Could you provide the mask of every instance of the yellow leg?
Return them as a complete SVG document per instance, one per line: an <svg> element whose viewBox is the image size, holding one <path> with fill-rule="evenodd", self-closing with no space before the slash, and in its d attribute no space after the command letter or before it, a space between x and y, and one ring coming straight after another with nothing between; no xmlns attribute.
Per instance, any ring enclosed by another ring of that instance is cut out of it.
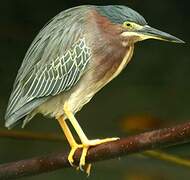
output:
<svg viewBox="0 0 190 180"><path fill-rule="evenodd" d="M85 160L89 147L98 145L104 143L117 140L120 138L110 138L102 139L102 140L100 139L90 140L87 138L79 124L71 111L70 111L68 106L66 102L64 106L64 111L67 117L70 121L78 135L82 143L83 150L82 153L80 160L80 162L79 166L82 171L84 164L85 166Z"/></svg>
<svg viewBox="0 0 190 180"><path fill-rule="evenodd" d="M69 162L73 167L73 162L74 162L73 158L74 154L77 149L77 148L81 148L83 146L78 144L77 144L69 128L66 123L66 122L62 116L59 118L57 118L58 121L68 141L70 145L71 149L71 150L68 157Z"/></svg>
<svg viewBox="0 0 190 180"><path fill-rule="evenodd" d="M79 148L83 147L82 145L77 143L74 138L64 118L62 116L58 118L57 119L68 141L70 145L71 149L70 154L69 152L68 160L71 165L72 167L73 165L74 160L73 158L75 151ZM91 164L87 164L86 167L86 173L89 175L90 174Z"/></svg>

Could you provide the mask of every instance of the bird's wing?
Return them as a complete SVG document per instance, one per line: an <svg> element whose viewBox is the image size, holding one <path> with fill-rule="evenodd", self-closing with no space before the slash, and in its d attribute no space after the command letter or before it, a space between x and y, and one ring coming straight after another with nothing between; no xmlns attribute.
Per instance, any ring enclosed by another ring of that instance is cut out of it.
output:
<svg viewBox="0 0 190 180"><path fill-rule="evenodd" d="M7 110L5 117L6 121L6 126L9 126L28 114L38 106L42 103L47 100L48 97L57 95L61 92L66 91L72 88L78 81L83 74L86 68L91 56L91 51L86 42L84 35L82 31L81 23L77 23L72 18L73 22L69 21L68 17L63 18L63 14L55 18L44 28L41 31L35 39L28 51L23 62L16 78L11 96L9 102Z"/></svg>

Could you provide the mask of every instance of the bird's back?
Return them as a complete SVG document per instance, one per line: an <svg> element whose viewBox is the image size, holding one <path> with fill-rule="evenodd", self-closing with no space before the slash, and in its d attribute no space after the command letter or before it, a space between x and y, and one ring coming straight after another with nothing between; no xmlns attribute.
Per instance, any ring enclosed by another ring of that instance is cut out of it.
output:
<svg viewBox="0 0 190 180"><path fill-rule="evenodd" d="M90 52L87 46L86 47L84 36L83 38L84 23L88 10L92 6L80 6L62 12L53 18L39 33L32 43L26 54L22 64L18 72L13 88L9 101L5 117L6 121L5 126L9 128L15 125L22 118L29 114L37 107L46 101L52 96L56 95L63 91L66 91L76 84L83 72L90 58Z"/></svg>

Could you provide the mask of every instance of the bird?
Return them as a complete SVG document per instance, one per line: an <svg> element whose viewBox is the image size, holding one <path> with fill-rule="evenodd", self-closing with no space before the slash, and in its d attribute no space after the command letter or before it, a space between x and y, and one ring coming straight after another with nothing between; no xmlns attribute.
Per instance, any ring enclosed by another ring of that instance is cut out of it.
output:
<svg viewBox="0 0 190 180"><path fill-rule="evenodd" d="M68 157L69 163L74 167L74 154L78 148L83 148L78 167L89 175L90 174L91 164L87 164L85 160L89 148L106 142L117 141L119 137L89 140L74 115L93 98L92 97L106 85L120 74L130 61L132 57L135 43L149 39L153 39L177 43L183 43L185 42L172 35L149 26L144 17L134 10L124 5L108 5L104 6L90 5L81 5L62 11L48 22L39 32L27 51L16 77L10 97L5 115L5 127L11 128L20 123L24 126L38 113L50 118L56 119L62 129L71 148ZM69 122L76 132L81 142L77 143L68 125Z"/></svg>

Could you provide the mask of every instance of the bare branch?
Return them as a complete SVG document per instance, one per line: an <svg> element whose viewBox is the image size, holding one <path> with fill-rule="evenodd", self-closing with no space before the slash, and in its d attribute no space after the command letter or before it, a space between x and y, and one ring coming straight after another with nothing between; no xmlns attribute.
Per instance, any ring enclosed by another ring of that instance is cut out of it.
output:
<svg viewBox="0 0 190 180"><path fill-rule="evenodd" d="M138 135L132 136L113 142L105 143L89 149L87 157L87 162L94 162L119 157L133 153L140 152L145 150L158 149L180 144L186 143L190 141L190 122L173 127L161 129L143 133ZM57 169L70 167L67 158L69 152L61 152L63 153L52 154L45 156L40 157L36 157L29 159L0 165L0 179L14 179L25 176L29 176L46 172L52 171ZM76 163L78 163L81 155L81 150L77 150L74 158Z"/></svg>
<svg viewBox="0 0 190 180"><path fill-rule="evenodd" d="M18 130L20 131L14 130L8 130L0 129L0 138L4 138L19 139L17 140L24 139L30 140L45 141L58 142L62 143L67 141L65 137L66 136L50 133L41 133L32 131L28 131ZM147 156L151 158L158 159L162 161L165 161L174 164L190 168L190 160L185 159L177 156L175 155L169 154L162 151L158 151L154 150L156 151L146 151L141 153L141 155ZM77 139L77 137L74 138Z"/></svg>
<svg viewBox="0 0 190 180"><path fill-rule="evenodd" d="M23 131L10 130L12 131L8 130L0 129L0 137L16 139L20 139L33 140L52 141L58 141L62 142L66 140L64 136L59 135L51 133L43 133L35 132L25 131L21 130Z"/></svg>

